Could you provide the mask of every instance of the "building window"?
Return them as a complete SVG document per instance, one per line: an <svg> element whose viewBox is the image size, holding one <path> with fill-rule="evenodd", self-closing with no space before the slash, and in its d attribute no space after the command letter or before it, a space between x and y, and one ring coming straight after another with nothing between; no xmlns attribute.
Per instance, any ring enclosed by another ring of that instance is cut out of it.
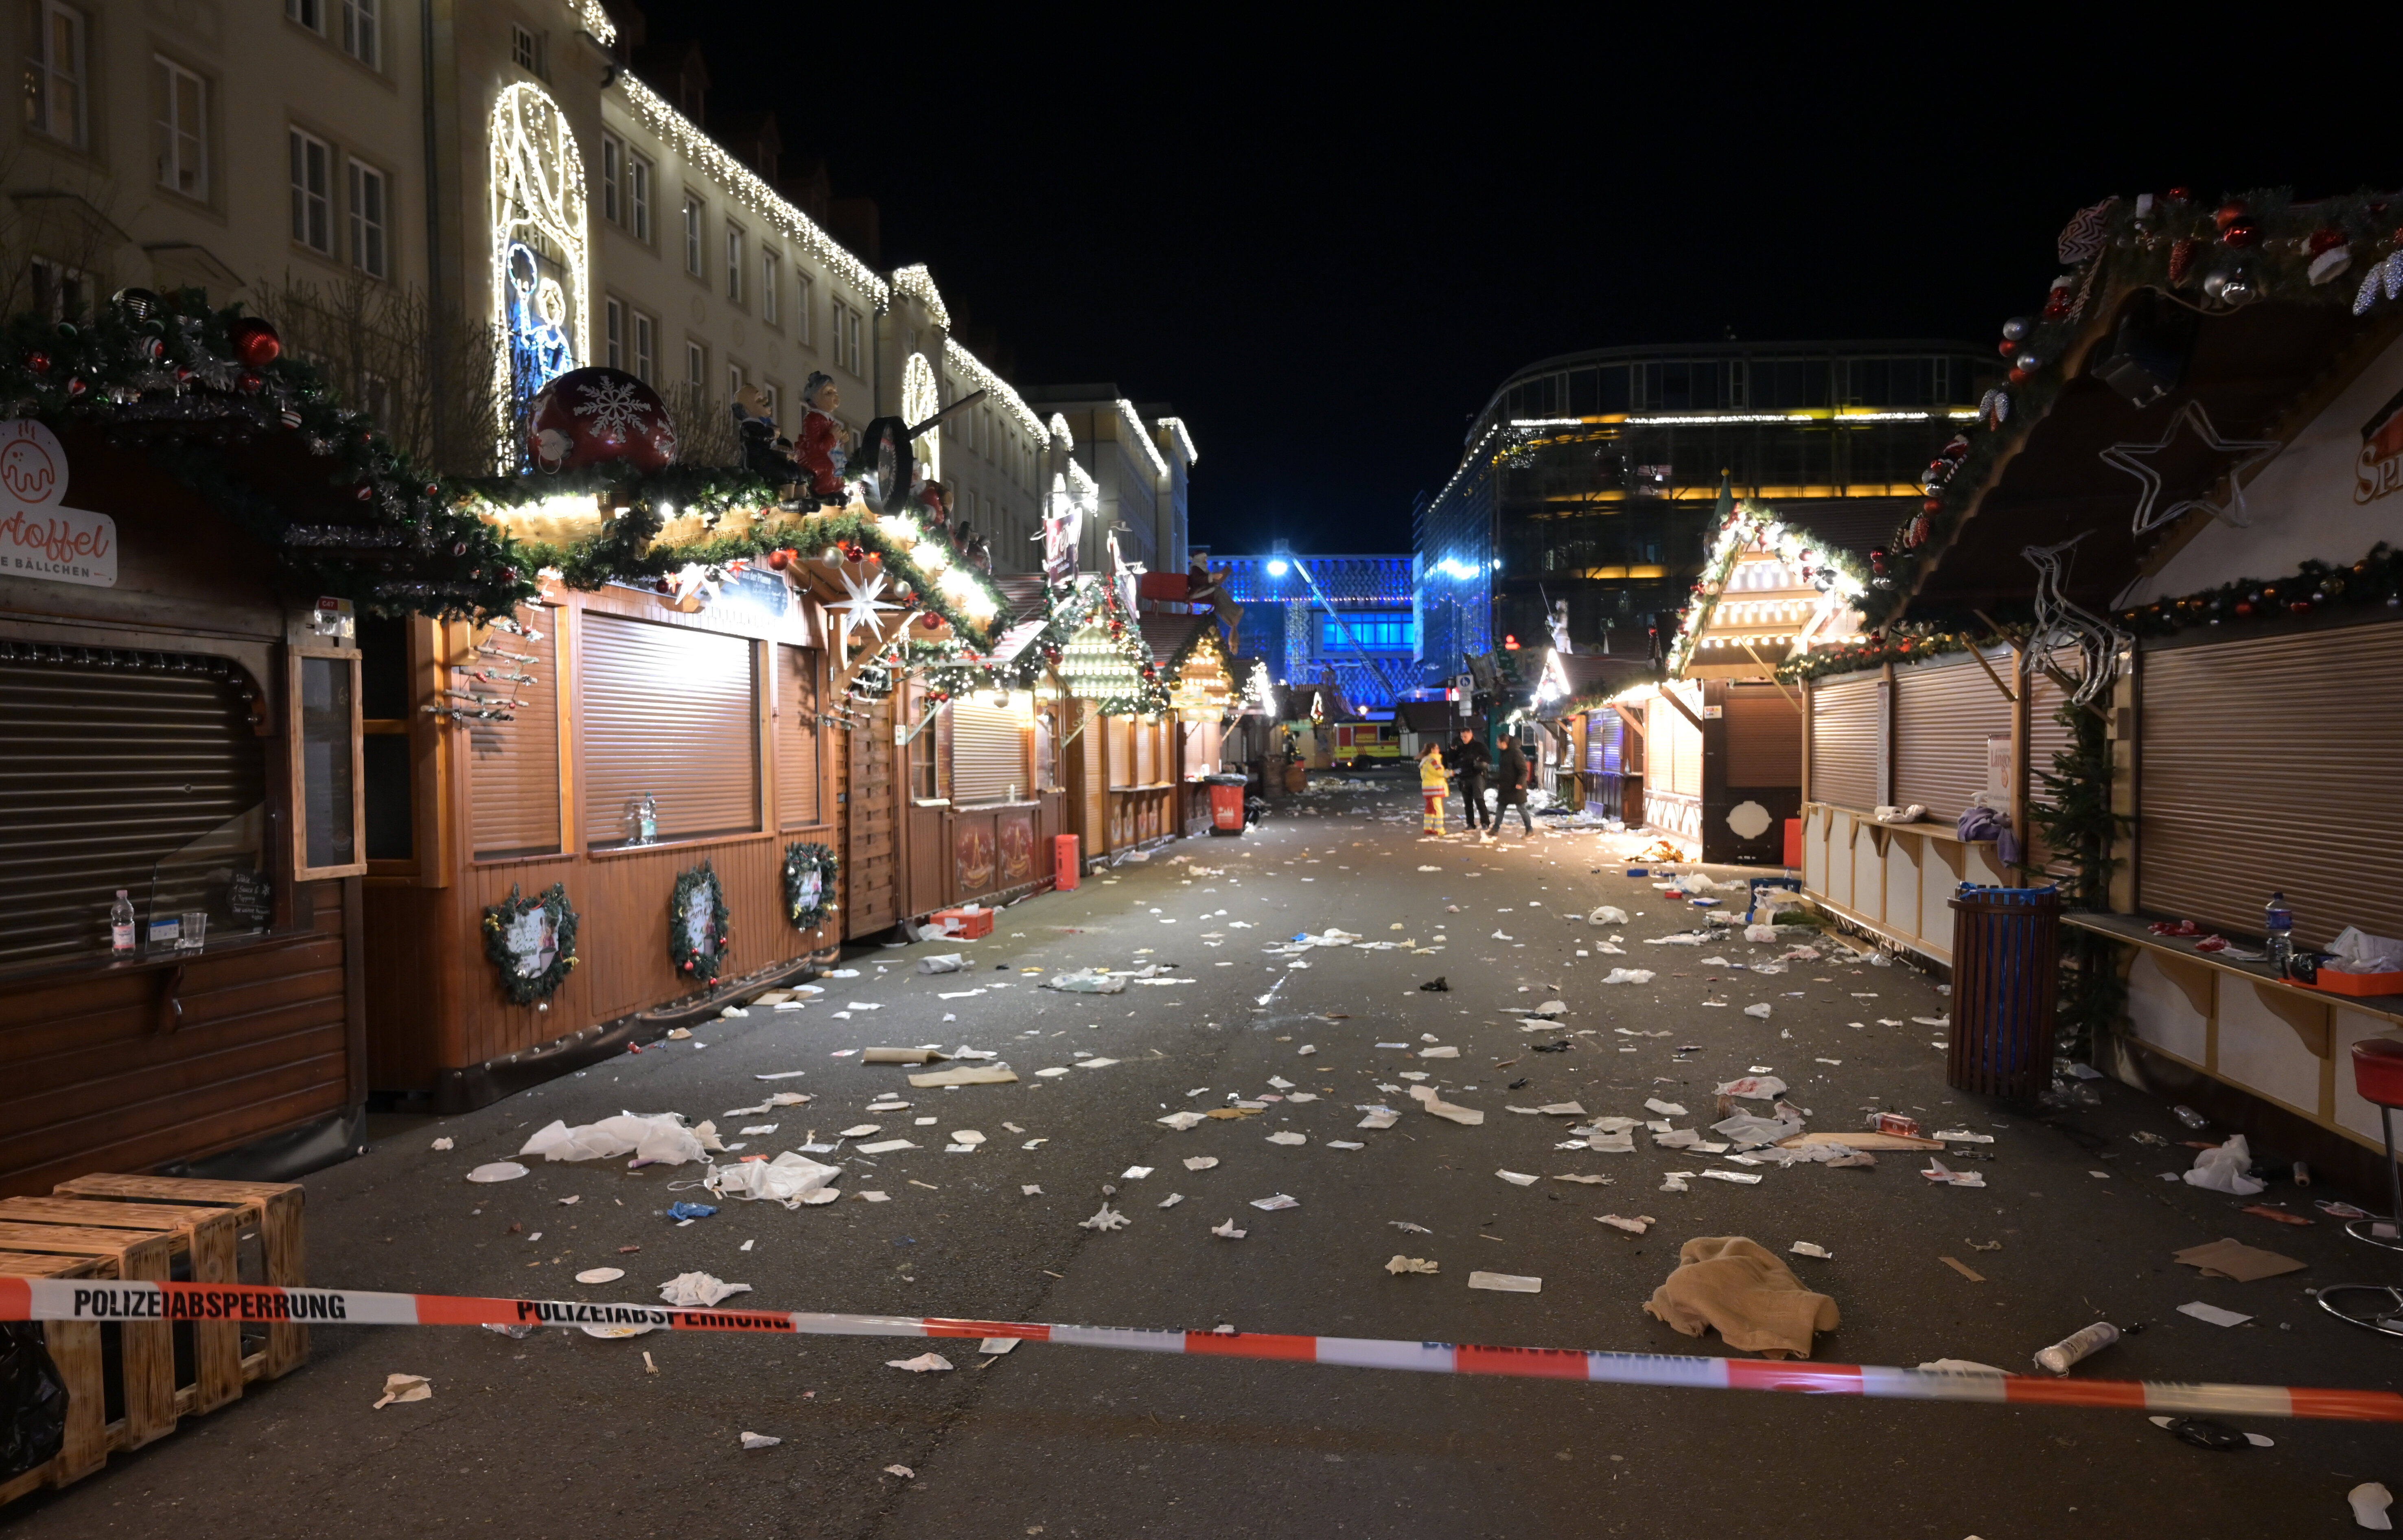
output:
<svg viewBox="0 0 2403 1540"><path fill-rule="evenodd" d="M813 280L805 273L797 273L797 305L794 329L797 340L805 346L813 342L813 327L814 287Z"/></svg>
<svg viewBox="0 0 2403 1540"><path fill-rule="evenodd" d="M729 365L727 384L728 388L727 397L729 402L740 396L744 382L744 371L740 365Z"/></svg>
<svg viewBox="0 0 2403 1540"><path fill-rule="evenodd" d="M649 160L639 155L630 153L627 158L626 192L628 217L632 234L637 241L646 243L651 240L651 200L652 166Z"/></svg>
<svg viewBox="0 0 2403 1540"><path fill-rule="evenodd" d="M652 317L638 312L632 316L633 349L632 372L647 383L654 380L656 369L656 322Z"/></svg>
<svg viewBox="0 0 2403 1540"><path fill-rule="evenodd" d="M604 302L604 363L608 368L623 369L624 312L622 304L613 298Z"/></svg>
<svg viewBox="0 0 2403 1540"><path fill-rule="evenodd" d="M739 228L729 224L725 230L725 276L726 297L729 301L740 304L743 298L742 233Z"/></svg>
<svg viewBox="0 0 2403 1540"><path fill-rule="evenodd" d="M687 348L687 383L697 390L704 389L707 361L706 349L702 344L688 340Z"/></svg>
<svg viewBox="0 0 2403 1540"><path fill-rule="evenodd" d="M1407 614L1366 614L1346 617L1340 621L1330 616L1321 617L1321 654L1349 652L1355 645L1364 650L1405 652L1415 650L1416 631L1414 618Z"/></svg>
<svg viewBox="0 0 2403 1540"><path fill-rule="evenodd" d="M371 69L380 65L379 0L340 0L341 12L341 45L345 51Z"/></svg>
<svg viewBox="0 0 2403 1540"><path fill-rule="evenodd" d="M31 30L25 62L25 109L28 127L53 139L79 147L84 144L86 118L86 21L83 13L57 0L35 0L30 12Z"/></svg>
<svg viewBox="0 0 2403 1540"><path fill-rule="evenodd" d="M91 312L95 308L96 294L90 275L77 269L37 256L28 263L35 310L50 320L63 320Z"/></svg>
<svg viewBox="0 0 2403 1540"><path fill-rule="evenodd" d="M322 35L326 30L325 0L285 0L287 19Z"/></svg>
<svg viewBox="0 0 2403 1540"><path fill-rule="evenodd" d="M351 258L354 266L373 278L389 277L388 239L389 187L386 173L354 160L349 166Z"/></svg>
<svg viewBox="0 0 2403 1540"><path fill-rule="evenodd" d="M766 405L768 417L772 421L781 422L781 387L773 382L763 382L759 388Z"/></svg>
<svg viewBox="0 0 2403 1540"><path fill-rule="evenodd" d="M622 143L614 136L604 133L602 137L601 178L604 218L614 224L624 224L620 184L623 173L624 153Z"/></svg>
<svg viewBox="0 0 2403 1540"><path fill-rule="evenodd" d="M835 363L857 376L860 372L860 314L845 305L836 301L830 307L830 340Z"/></svg>
<svg viewBox="0 0 2403 1540"><path fill-rule="evenodd" d="M542 76L542 51L541 39L530 30L513 23L511 27L512 59L519 67L537 76Z"/></svg>
<svg viewBox="0 0 2403 1540"><path fill-rule="evenodd" d="M702 248L702 207L699 199L688 192L683 201L685 263L688 274L697 278L704 274Z"/></svg>
<svg viewBox="0 0 2403 1540"><path fill-rule="evenodd" d="M330 190L330 151L327 144L297 128L289 131L292 239L328 257L334 252Z"/></svg>
<svg viewBox="0 0 2403 1540"><path fill-rule="evenodd" d="M161 56L156 61L160 89L159 114L155 126L157 180L159 185L204 201L208 196L208 151L206 119L206 84L200 76Z"/></svg>
<svg viewBox="0 0 2403 1540"><path fill-rule="evenodd" d="M774 251L763 248L761 254L759 303L763 321L770 326L779 325L779 292L780 258Z"/></svg>

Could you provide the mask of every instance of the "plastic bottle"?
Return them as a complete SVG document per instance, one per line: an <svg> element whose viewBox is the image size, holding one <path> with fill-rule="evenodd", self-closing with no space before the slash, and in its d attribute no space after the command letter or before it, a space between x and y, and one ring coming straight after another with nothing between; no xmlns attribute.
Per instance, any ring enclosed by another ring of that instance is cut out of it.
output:
<svg viewBox="0 0 2403 1540"><path fill-rule="evenodd" d="M2265 909L2268 963L2272 972L2284 977L2293 955L2292 933L2293 917L2283 891L2272 894Z"/></svg>
<svg viewBox="0 0 2403 1540"><path fill-rule="evenodd" d="M2209 1119L2203 1115L2185 1104L2175 1104L2171 1110L2179 1122L2190 1131L2200 1131L2209 1126Z"/></svg>
<svg viewBox="0 0 2403 1540"><path fill-rule="evenodd" d="M2074 1365L2120 1340L2122 1332L2108 1322L2098 1322L2035 1353L2034 1359L2037 1366L2056 1375L2065 1376Z"/></svg>
<svg viewBox="0 0 2403 1540"><path fill-rule="evenodd" d="M136 914L126 890L118 890L110 912L110 929L112 954L118 956L129 956L136 950Z"/></svg>

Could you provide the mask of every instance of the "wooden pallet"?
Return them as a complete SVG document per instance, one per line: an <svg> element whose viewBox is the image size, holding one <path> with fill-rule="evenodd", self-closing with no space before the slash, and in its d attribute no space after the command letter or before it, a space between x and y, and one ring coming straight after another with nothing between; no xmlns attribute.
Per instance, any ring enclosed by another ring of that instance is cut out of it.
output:
<svg viewBox="0 0 2403 1540"><path fill-rule="evenodd" d="M50 1461L0 1485L0 1506L42 1487L63 1487L101 1468L109 1451L110 1436L104 1422L105 1394L101 1325L93 1323L44 1323L46 1347L67 1389L69 1399L63 1448ZM110 1265L96 1257L0 1254L0 1275L63 1279L113 1277Z"/></svg>
<svg viewBox="0 0 2403 1540"><path fill-rule="evenodd" d="M174 1231L90 1228L76 1226L0 1222L0 1254L79 1258L108 1264L104 1275L125 1280L169 1280L177 1237ZM112 1425L111 1448L135 1450L174 1431L176 1420L173 1326L169 1322L126 1322L119 1325L125 1416L120 1433Z"/></svg>
<svg viewBox="0 0 2403 1540"><path fill-rule="evenodd" d="M56 1185L53 1196L105 1202L225 1207L243 1211L242 1233L257 1233L263 1252L264 1283L285 1286L306 1285L303 1188L298 1185L96 1173ZM268 1325L265 1352L245 1357L241 1365L244 1380L280 1377L308 1360L308 1327L294 1323L274 1323Z"/></svg>
<svg viewBox="0 0 2403 1540"><path fill-rule="evenodd" d="M181 1260L190 1281L197 1283L238 1283L238 1237L244 1212L236 1208L111 1202L37 1197L0 1200L0 1223L164 1232L174 1237L170 1261ZM240 1397L245 1378L239 1320L189 1322L196 1380L191 1385L175 1387L176 1415L211 1412Z"/></svg>

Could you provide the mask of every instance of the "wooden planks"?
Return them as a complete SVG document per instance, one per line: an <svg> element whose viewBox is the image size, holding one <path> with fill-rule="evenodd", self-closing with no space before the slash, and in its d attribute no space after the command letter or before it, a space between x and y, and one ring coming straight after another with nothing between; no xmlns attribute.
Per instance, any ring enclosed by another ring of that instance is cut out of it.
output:
<svg viewBox="0 0 2403 1540"><path fill-rule="evenodd" d="M133 1205L184 1205L241 1210L243 1229L256 1228L260 1238L266 1283L288 1286L305 1285L307 1278L303 1188L298 1185L103 1173L94 1173L59 1184L54 1192L60 1197ZM242 1365L245 1379L279 1377L307 1360L308 1328L297 1324L274 1323L268 1326L267 1347L256 1367L247 1359Z"/></svg>
<svg viewBox="0 0 2403 1540"><path fill-rule="evenodd" d="M102 1328L98 1323L44 1322L44 1343L67 1389L69 1398L61 1450L50 1461L0 1485L0 1506L40 1487L63 1487L103 1467L108 1452L109 1437L104 1420L106 1405ZM115 1277L113 1264L101 1257L0 1253L0 1275L59 1279Z"/></svg>
<svg viewBox="0 0 2403 1540"><path fill-rule="evenodd" d="M237 1241L243 1212L236 1208L97 1201L61 1197L0 1199L0 1223L165 1232L176 1238L172 1253L188 1257L190 1280L202 1283L238 1283ZM189 1391L177 1387L177 1411L209 1412L241 1396L243 1379L239 1322L223 1320L191 1323L195 1380Z"/></svg>
<svg viewBox="0 0 2403 1540"><path fill-rule="evenodd" d="M111 1264L118 1278L163 1281L170 1277L175 1237L168 1232L0 1222L0 1252L86 1258ZM139 1448L173 1431L176 1414L172 1326L162 1321L121 1325L125 1431L118 1446L126 1449Z"/></svg>
<svg viewBox="0 0 2403 1540"><path fill-rule="evenodd" d="M861 712L866 720L850 733L850 794L845 823L849 887L843 932L847 938L869 935L892 926L899 917L899 795L894 742L895 698L890 697Z"/></svg>

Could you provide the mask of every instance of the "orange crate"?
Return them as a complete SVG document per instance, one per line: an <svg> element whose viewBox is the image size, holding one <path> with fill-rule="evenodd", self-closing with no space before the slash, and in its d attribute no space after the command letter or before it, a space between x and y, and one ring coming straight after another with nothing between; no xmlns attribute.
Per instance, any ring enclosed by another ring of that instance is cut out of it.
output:
<svg viewBox="0 0 2403 1540"><path fill-rule="evenodd" d="M2299 987L2318 989L2322 992L2355 997L2369 997L2403 994L2403 972L2388 972L2367 974L2346 974L2323 968L2318 972L2315 985L2293 980Z"/></svg>

